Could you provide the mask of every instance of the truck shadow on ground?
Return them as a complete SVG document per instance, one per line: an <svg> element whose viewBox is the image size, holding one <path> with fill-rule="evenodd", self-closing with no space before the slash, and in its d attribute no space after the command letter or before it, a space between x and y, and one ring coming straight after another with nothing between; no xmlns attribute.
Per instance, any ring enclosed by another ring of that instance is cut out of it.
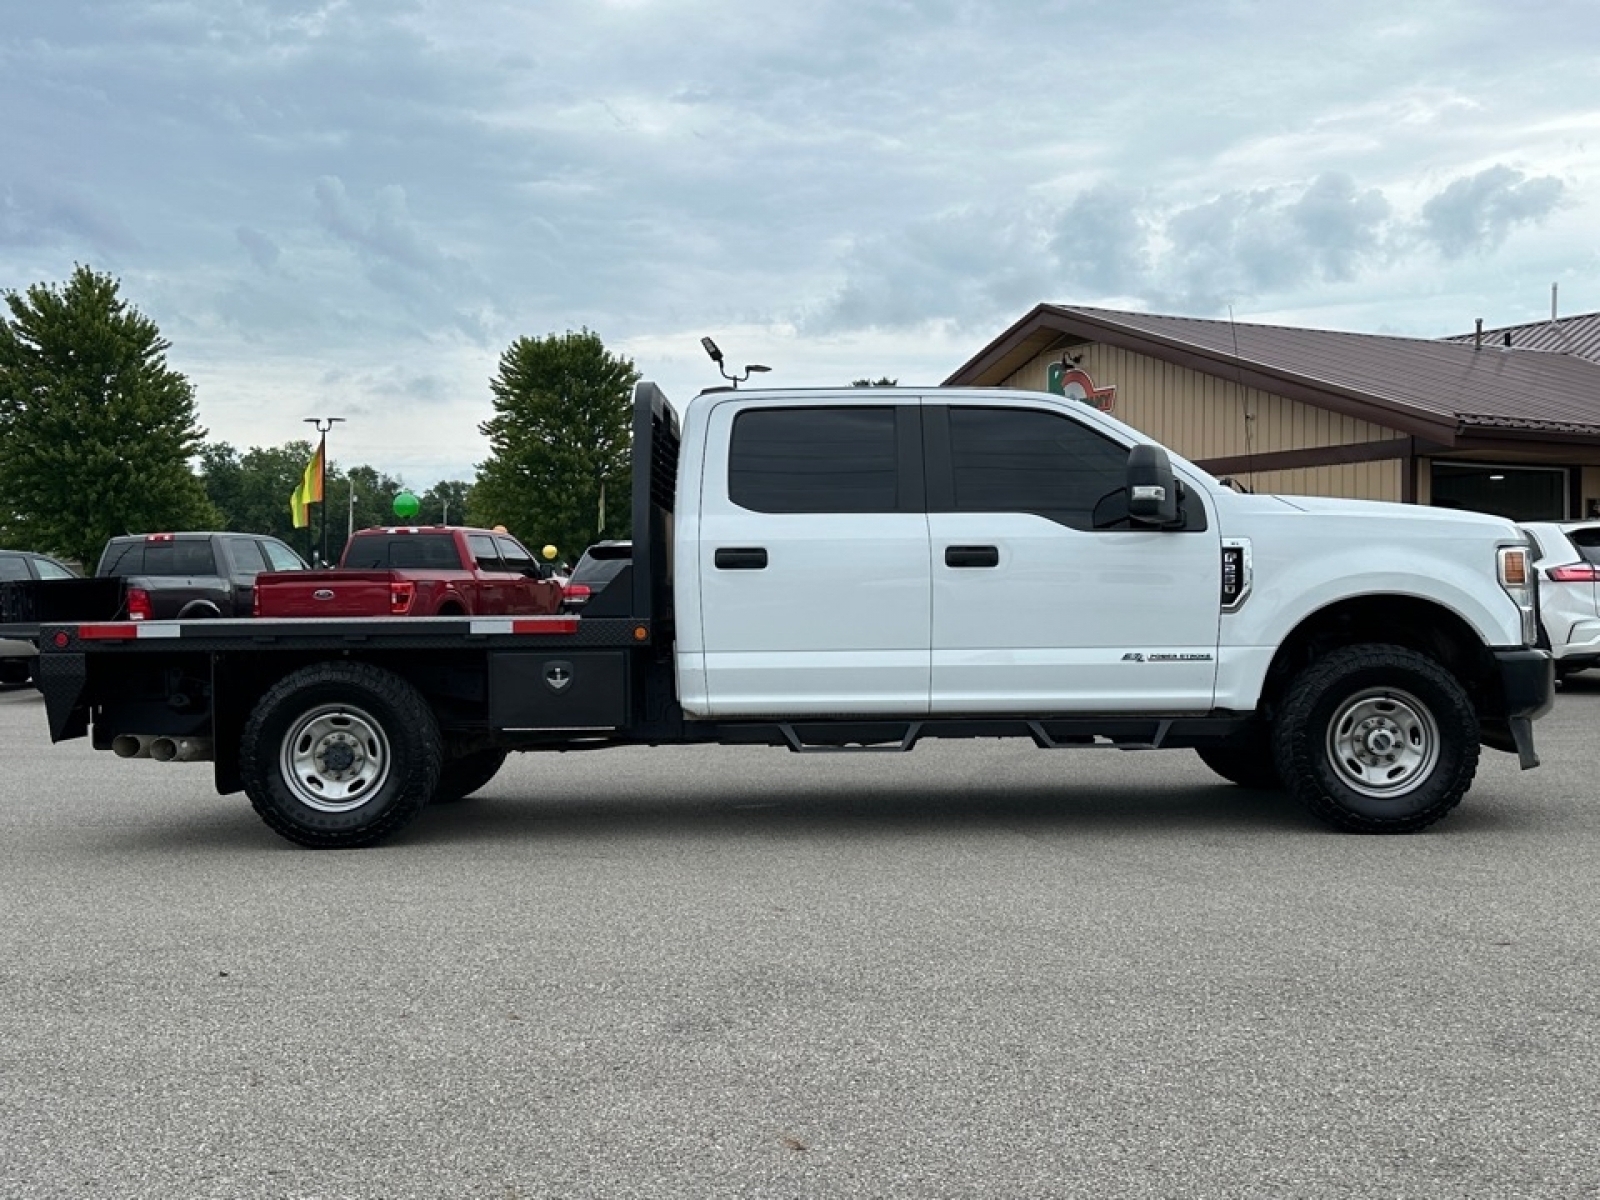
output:
<svg viewBox="0 0 1600 1200"><path fill-rule="evenodd" d="M494 788L459 803L426 811L395 843L456 843L482 840L611 838L675 833L709 837L882 835L960 835L993 832L1036 834L1148 836L1166 841L1175 835L1256 834L1339 836L1286 795L1222 786L1012 789L1000 795L958 786L920 789L914 796L895 788L865 789L848 796L820 789L784 788L752 796L725 792L703 797L646 799L620 796L536 797ZM1469 804L1451 815L1438 832L1484 832L1504 827L1507 815L1482 806L1473 807Z"/></svg>
<svg viewBox="0 0 1600 1200"><path fill-rule="evenodd" d="M915 785L868 781L847 791L818 780L755 791L723 783L686 793L678 782L654 794L597 787L582 794L531 794L522 781L505 780L466 800L426 809L414 823L386 841L383 846L424 848L498 843L645 839L654 837L819 839L888 836L970 837L993 833L1041 837L1124 836L1163 842L1183 837L1243 836L1347 837L1317 820L1289 796L1217 783L1034 785L1004 787L960 781ZM103 832L124 849L169 850L175 841L195 850L246 850L266 846L299 851L265 826L242 795L215 797L201 821L189 815L179 827L153 816L149 824L119 822ZM1518 826L1517 810L1489 794L1468 797L1460 809L1421 837L1501 834Z"/></svg>

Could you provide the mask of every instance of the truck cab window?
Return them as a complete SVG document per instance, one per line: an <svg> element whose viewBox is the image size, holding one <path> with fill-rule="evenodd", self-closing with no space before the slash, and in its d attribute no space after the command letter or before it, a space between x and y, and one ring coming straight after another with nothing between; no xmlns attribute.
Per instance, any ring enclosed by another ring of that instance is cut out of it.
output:
<svg viewBox="0 0 1600 1200"><path fill-rule="evenodd" d="M242 538L228 539L228 552L239 575L257 575L267 570L267 564L260 546L254 539Z"/></svg>
<svg viewBox="0 0 1600 1200"><path fill-rule="evenodd" d="M289 571L304 570L305 563L287 546L273 540L263 540L260 545L272 570L279 571Z"/></svg>
<svg viewBox="0 0 1600 1200"><path fill-rule="evenodd" d="M149 543L145 546L143 566L136 572L119 569L118 574L141 574L167 576L184 576L217 575L218 571L211 542L207 540L175 540Z"/></svg>
<svg viewBox="0 0 1600 1200"><path fill-rule="evenodd" d="M729 457L729 497L735 504L750 510L769 513L884 513L897 511L898 485L896 415L894 407L810 407L789 409L753 409L739 414L734 420Z"/></svg>
<svg viewBox="0 0 1600 1200"><path fill-rule="evenodd" d="M513 538L501 535L495 538L502 559L507 570L518 573L532 573L536 576L540 574L535 559L529 551Z"/></svg>
<svg viewBox="0 0 1600 1200"><path fill-rule="evenodd" d="M1035 514L1069 527L1086 531L1096 529L1096 507L1125 486L1128 448L1067 417L1047 411L986 407L951 407L949 421L955 510L963 512L1021 512Z"/></svg>
<svg viewBox="0 0 1600 1200"><path fill-rule="evenodd" d="M469 547L479 569L486 572L504 572L508 569L501 558L492 536L475 534L469 536Z"/></svg>

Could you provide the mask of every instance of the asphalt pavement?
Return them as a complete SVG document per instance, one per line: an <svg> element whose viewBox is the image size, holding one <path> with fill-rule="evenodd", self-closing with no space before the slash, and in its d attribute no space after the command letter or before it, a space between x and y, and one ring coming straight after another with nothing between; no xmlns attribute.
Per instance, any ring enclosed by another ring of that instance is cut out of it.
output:
<svg viewBox="0 0 1600 1200"><path fill-rule="evenodd" d="M1055 1197L1593 1197L1600 1189L1600 672L1571 681L1536 733L1544 766L1522 774L1511 757L1487 751L1473 792L1451 818L1418 836L1364 837L1329 832L1284 799L1223 784L1189 752L1042 751L1018 742L926 743L913 752L797 756L777 749L671 748L516 756L479 798L430 811L398 839L371 851L306 851L274 836L240 796L216 796L208 765L119 760L77 741L51 747L36 692L0 691L0 1196L200 1198Z"/></svg>

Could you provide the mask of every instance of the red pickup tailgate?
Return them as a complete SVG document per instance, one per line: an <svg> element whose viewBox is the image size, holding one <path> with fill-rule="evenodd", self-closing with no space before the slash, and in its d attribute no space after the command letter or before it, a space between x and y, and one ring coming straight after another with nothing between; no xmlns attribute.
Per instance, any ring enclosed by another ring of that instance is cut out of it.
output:
<svg viewBox="0 0 1600 1200"><path fill-rule="evenodd" d="M266 618L387 616L391 614L394 573L386 570L369 571L340 569L319 571L269 572L257 576L255 587L255 615Z"/></svg>

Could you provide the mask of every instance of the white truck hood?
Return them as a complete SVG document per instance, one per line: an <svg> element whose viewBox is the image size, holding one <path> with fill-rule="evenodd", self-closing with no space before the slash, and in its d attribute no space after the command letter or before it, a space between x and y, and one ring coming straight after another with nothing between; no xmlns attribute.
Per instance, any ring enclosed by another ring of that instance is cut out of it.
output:
<svg viewBox="0 0 1600 1200"><path fill-rule="evenodd" d="M1449 527L1476 534L1500 535L1511 541L1522 541L1522 535L1513 522L1508 519L1489 514L1400 503L1323 497L1274 495L1267 497L1304 513L1331 516L1350 516L1364 520L1383 519L1412 524L1425 524L1429 529L1438 530Z"/></svg>

